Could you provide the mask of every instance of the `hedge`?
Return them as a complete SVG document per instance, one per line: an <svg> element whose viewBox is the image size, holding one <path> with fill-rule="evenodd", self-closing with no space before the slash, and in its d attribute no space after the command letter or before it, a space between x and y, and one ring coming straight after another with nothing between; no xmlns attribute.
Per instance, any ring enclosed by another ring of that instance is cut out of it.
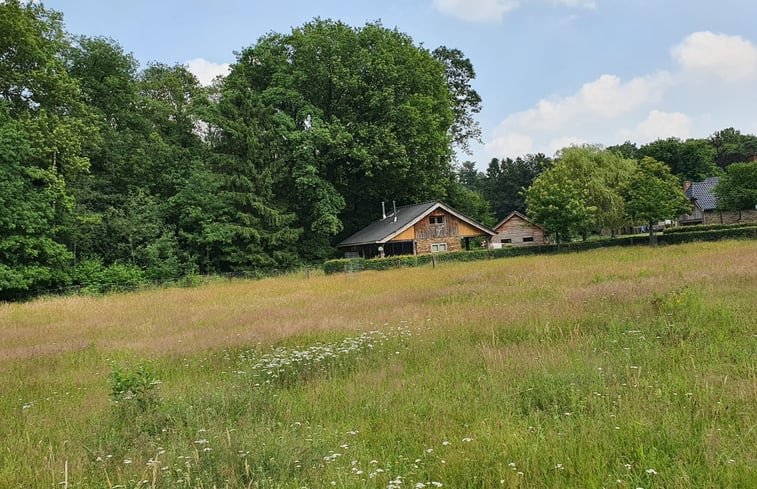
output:
<svg viewBox="0 0 757 489"><path fill-rule="evenodd" d="M324 274L355 272L365 270L382 270L415 267L430 264L435 259L436 263L459 262L467 262L480 260L540 254L580 252L594 249L619 246L645 245L649 243L649 237L631 236L600 240L572 242L555 245L520 247L506 247L498 249L466 251L420 255L407 255L368 259L361 258L328 260L324 264ZM689 242L708 241L736 238L748 238L757 239L757 226L732 226L705 231L656 234L657 244L677 244Z"/></svg>
<svg viewBox="0 0 757 489"><path fill-rule="evenodd" d="M676 244L688 242L705 241L715 241L723 239L736 238L748 238L757 239L757 226L743 227L722 228L695 232L675 233L670 234L666 233L658 237L658 243L671 244Z"/></svg>
<svg viewBox="0 0 757 489"><path fill-rule="evenodd" d="M701 225L681 226L665 229L664 234L669 235L669 234L688 233L706 231L728 229L732 229L748 227L757 227L757 223L753 222L746 222L742 223L721 224Z"/></svg>

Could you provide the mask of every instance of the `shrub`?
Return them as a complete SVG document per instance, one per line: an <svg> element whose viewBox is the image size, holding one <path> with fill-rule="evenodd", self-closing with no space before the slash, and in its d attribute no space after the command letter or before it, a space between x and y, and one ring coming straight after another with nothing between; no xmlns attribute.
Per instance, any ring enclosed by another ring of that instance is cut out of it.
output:
<svg viewBox="0 0 757 489"><path fill-rule="evenodd" d="M120 367L114 363L109 374L110 384L110 397L117 403L129 402L134 404L142 410L144 410L157 404L157 395L155 388L161 383L156 377L152 369L147 364L140 364L132 369Z"/></svg>

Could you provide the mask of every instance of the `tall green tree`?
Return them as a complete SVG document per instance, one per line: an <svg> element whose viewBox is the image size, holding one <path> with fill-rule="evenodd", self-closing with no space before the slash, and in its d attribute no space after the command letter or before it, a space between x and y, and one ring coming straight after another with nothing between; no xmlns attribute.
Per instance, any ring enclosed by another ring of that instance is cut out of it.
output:
<svg viewBox="0 0 757 489"><path fill-rule="evenodd" d="M256 117L266 117L265 135L257 131L255 138L269 138L277 151L269 163L276 166L270 180L271 203L296 215L294 227L303 229L300 254L313 259L330 253L332 240L352 233L377 217L380 201L387 200L410 203L445 196L453 180L451 143L453 138L464 139L464 116L478 105L468 83L473 74L460 53L447 50L443 62L424 49L415 45L408 36L374 22L358 28L327 20L317 19L286 34L269 34L241 52L224 84L221 106L227 120L246 125L253 124L252 114L244 115L241 104L257 107ZM456 93L469 93L468 102L455 99ZM220 133L227 138L233 134L219 123ZM453 128L457 113L461 119L459 128ZM458 81L454 83L447 77L454 75Z"/></svg>
<svg viewBox="0 0 757 489"><path fill-rule="evenodd" d="M717 204L719 209L732 211L740 211L750 209L757 209L757 162L747 162L743 163L733 163L727 168L726 173L720 180L713 190L717 198Z"/></svg>
<svg viewBox="0 0 757 489"><path fill-rule="evenodd" d="M670 171L668 166L650 157L645 157L639 161L637 170L624 188L624 196L626 200L626 211L628 216L633 222L646 224L649 228L650 244L655 244L654 227L660 220L675 219L678 215L691 209L691 205L685 196L678 180Z"/></svg>
<svg viewBox="0 0 757 489"><path fill-rule="evenodd" d="M433 56L445 65L446 77L452 99L452 106L454 114L454 121L449 130L452 142L464 152L470 154L469 141L481 142L481 131L479 123L474 119L474 114L481 112L482 102L480 95L472 88L471 84L476 75L471 61L458 49L450 49L445 46L441 46L432 52Z"/></svg>
<svg viewBox="0 0 757 489"><path fill-rule="evenodd" d="M596 210L586 204L586 190L575 183L567 168L563 166L555 166L539 175L525 193L525 199L528 215L536 222L543 226L548 233L552 236L558 245L584 229L586 223L592 219Z"/></svg>
<svg viewBox="0 0 757 489"><path fill-rule="evenodd" d="M50 169L28 164L34 160L34 147L22 124L8 117L6 108L0 105L0 300L20 298L34 292L66 284L66 271L72 256L58 238L60 227L57 215L63 207L71 207L71 200L65 191L65 183L61 176Z"/></svg>
<svg viewBox="0 0 757 489"><path fill-rule="evenodd" d="M0 281L0 293L21 295L35 288L56 286L65 283L71 256L64 244L64 226L72 217L73 201L68 182L87 172L89 164L85 149L98 140L98 133L92 121L92 114L82 98L76 78L70 77L64 59L70 43L63 27L61 15L32 2L22 4L16 0L9 0L0 4L0 117L2 158L0 184L3 188L3 217L0 221L0 245L3 277Z"/></svg>
<svg viewBox="0 0 757 489"><path fill-rule="evenodd" d="M551 159L540 153L518 157L514 160L510 158L500 159L495 158L490 161L481 184L484 197L488 200L495 214L497 219L501 219L513 211L525 213L526 207L524 192L532 183L538 175L552 164Z"/></svg>
<svg viewBox="0 0 757 489"><path fill-rule="evenodd" d="M746 162L751 161L757 154L757 136L749 134L743 134L739 131L733 128L726 128L711 135L708 139L709 143L713 146L716 152L715 164L721 169L725 169L733 163Z"/></svg>
<svg viewBox="0 0 757 489"><path fill-rule="evenodd" d="M670 138L655 141L640 147L637 154L639 159L647 156L666 164L674 175L678 177L680 182L687 181L701 181L708 177L713 176L719 173L715 164L716 152L712 145L707 140L699 139L691 139L684 141L677 138Z"/></svg>

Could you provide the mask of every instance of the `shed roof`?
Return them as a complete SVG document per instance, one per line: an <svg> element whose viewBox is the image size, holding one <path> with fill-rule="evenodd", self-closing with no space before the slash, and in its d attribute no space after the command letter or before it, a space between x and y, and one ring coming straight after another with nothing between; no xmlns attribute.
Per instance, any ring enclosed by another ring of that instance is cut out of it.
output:
<svg viewBox="0 0 757 489"><path fill-rule="evenodd" d="M383 244L409 228L435 210L440 208L472 226L481 230L483 234L494 236L495 232L467 216L439 201L431 201L418 204L399 207L396 210L396 221L394 212L388 213L386 217L373 222L339 243L336 247L356 246L370 244Z"/></svg>
<svg viewBox="0 0 757 489"><path fill-rule="evenodd" d="M697 204L702 210L707 211L716 209L717 205L717 200L715 195L712 191L716 184L720 181L720 177L710 177L701 182L692 183L685 193L688 198L695 200Z"/></svg>
<svg viewBox="0 0 757 489"><path fill-rule="evenodd" d="M494 230L497 230L507 222L516 216L526 221L530 224L543 230L544 228L540 225L534 222L530 219L521 213L517 211L513 211L503 219L496 225L494 226Z"/></svg>

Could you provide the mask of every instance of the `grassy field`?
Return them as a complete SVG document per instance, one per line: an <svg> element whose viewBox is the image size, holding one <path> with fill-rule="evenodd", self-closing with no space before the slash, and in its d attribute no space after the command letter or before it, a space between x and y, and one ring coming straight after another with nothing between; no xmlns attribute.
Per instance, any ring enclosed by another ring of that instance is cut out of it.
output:
<svg viewBox="0 0 757 489"><path fill-rule="evenodd" d="M625 248L565 255L525 257L382 272L224 282L193 289L173 289L100 297L48 298L24 304L0 304L0 487L5 488L191 488L434 488L544 487L629 488L757 488L757 375L757 242L731 242ZM117 393L130 385L135 392Z"/></svg>

